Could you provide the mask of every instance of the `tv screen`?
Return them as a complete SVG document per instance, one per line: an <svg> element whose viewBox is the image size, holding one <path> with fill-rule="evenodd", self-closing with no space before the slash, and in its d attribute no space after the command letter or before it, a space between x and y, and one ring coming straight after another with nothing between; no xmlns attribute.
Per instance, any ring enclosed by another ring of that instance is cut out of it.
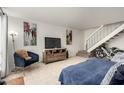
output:
<svg viewBox="0 0 124 93"><path fill-rule="evenodd" d="M45 38L45 47L46 49L53 48L61 48L61 39L59 38L46 37Z"/></svg>

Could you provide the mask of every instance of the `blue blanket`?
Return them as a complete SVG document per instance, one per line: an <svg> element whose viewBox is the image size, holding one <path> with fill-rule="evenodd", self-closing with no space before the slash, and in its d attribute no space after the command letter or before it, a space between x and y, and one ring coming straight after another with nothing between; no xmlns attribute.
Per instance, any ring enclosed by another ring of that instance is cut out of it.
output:
<svg viewBox="0 0 124 93"><path fill-rule="evenodd" d="M61 75L60 73L59 81L62 83L60 84L69 85L99 85L103 79L110 68L112 66L115 64L114 62L100 59L94 58L92 59L90 59L85 62L79 63L80 64L70 66L62 70Z"/></svg>

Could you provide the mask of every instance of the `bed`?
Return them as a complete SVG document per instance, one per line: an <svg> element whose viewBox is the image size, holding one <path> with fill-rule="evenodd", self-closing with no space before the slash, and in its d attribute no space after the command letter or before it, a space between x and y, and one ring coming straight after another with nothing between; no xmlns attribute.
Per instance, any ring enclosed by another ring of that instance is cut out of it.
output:
<svg viewBox="0 0 124 93"><path fill-rule="evenodd" d="M73 65L63 69L60 75L59 80L62 83L60 84L67 85L100 85L100 84L104 78L109 69L115 64L117 63L115 62L114 62L106 60L94 58L90 58L92 59L88 59L86 62L82 62L76 65Z"/></svg>

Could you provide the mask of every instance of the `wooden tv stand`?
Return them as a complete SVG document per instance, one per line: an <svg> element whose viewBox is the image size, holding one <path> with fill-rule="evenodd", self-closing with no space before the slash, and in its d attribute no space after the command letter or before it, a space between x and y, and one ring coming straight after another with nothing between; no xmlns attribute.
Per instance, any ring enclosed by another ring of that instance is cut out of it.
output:
<svg viewBox="0 0 124 93"><path fill-rule="evenodd" d="M64 60L67 58L67 49L65 48L56 48L54 49L45 49L43 52L43 62L47 64L48 63L57 61Z"/></svg>

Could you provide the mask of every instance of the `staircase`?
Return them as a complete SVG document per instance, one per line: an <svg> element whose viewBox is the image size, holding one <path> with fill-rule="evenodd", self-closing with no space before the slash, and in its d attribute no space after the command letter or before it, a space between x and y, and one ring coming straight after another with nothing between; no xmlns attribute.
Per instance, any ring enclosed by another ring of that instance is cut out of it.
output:
<svg viewBox="0 0 124 93"><path fill-rule="evenodd" d="M123 29L124 31L124 22L118 22L116 23L108 24L100 26L99 28L88 37L85 43L85 47L87 51L87 52L91 52L92 51L104 43L108 42L112 39L113 39L118 36L119 36L120 33L124 32Z"/></svg>

